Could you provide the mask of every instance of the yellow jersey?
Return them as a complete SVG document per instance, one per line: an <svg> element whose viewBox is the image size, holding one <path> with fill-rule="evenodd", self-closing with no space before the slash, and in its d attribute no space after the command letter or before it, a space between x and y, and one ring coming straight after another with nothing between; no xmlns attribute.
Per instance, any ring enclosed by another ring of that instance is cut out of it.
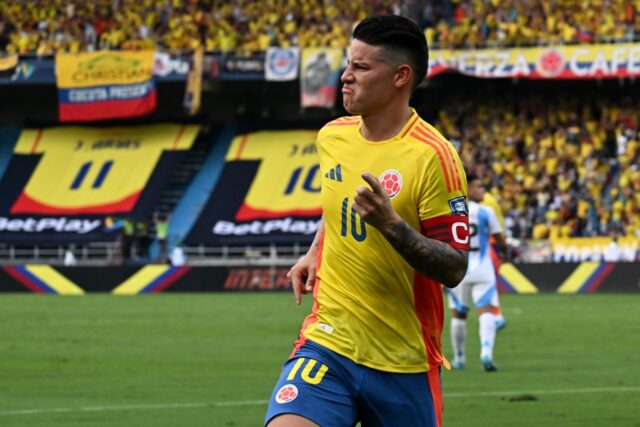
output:
<svg viewBox="0 0 640 427"><path fill-rule="evenodd" d="M467 190L466 176L455 149L439 132L423 120L412 109L412 116L400 133L387 141L369 142L360 133L361 120L359 116L345 117L329 122L318 132L317 145L323 177L321 199L325 227L318 251L317 272L312 313L306 318L292 354L309 339L360 364L383 371L403 373L423 372L446 362L441 351L441 335L443 320L442 290L440 284L416 272L390 244L377 229L367 224L352 208L357 186L367 185L361 176L365 171L377 176L390 197L393 208L408 224L428 237L446 242L456 248L468 249Z"/></svg>

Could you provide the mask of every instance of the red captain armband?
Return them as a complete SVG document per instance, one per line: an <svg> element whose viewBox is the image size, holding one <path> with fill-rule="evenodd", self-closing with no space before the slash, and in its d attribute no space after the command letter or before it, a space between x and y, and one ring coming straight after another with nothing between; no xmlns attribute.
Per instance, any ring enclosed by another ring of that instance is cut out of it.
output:
<svg viewBox="0 0 640 427"><path fill-rule="evenodd" d="M456 249L469 250L469 244L470 240L469 235L468 217L463 215L448 215L429 219L422 221L422 234L429 238L444 242Z"/></svg>

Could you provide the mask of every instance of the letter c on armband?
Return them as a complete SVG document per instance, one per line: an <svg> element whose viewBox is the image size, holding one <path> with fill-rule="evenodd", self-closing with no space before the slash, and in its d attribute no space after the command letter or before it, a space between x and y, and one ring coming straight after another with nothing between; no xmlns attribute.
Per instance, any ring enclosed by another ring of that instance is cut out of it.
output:
<svg viewBox="0 0 640 427"><path fill-rule="evenodd" d="M463 222L457 222L452 225L452 234L453 238L457 243L462 244L469 244L469 232L468 234L469 229L467 224ZM463 230L462 232L458 232L461 227Z"/></svg>

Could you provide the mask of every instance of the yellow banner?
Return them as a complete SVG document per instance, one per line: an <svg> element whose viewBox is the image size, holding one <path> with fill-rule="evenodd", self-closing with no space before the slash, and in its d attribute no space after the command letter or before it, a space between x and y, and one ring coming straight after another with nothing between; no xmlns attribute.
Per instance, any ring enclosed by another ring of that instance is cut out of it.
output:
<svg viewBox="0 0 640 427"><path fill-rule="evenodd" d="M257 217L277 217L289 214L320 214L320 193L321 177L315 143L317 131L297 130L295 131L265 131L237 136L233 141L227 153L226 161L241 160L261 160L259 169L236 219L247 220Z"/></svg>
<svg viewBox="0 0 640 427"><path fill-rule="evenodd" d="M65 127L42 130L23 130L14 150L15 154L43 154L20 196L11 209L11 213L50 214L106 214L131 211L145 187L161 155L164 150L185 150L190 148L198 132L198 126L185 126L164 124L147 126L103 128Z"/></svg>
<svg viewBox="0 0 640 427"><path fill-rule="evenodd" d="M71 54L57 54L55 60L56 76L58 88L74 88L142 83L151 79L153 75L153 64L155 55L155 51L100 51L91 53Z"/></svg>
<svg viewBox="0 0 640 427"><path fill-rule="evenodd" d="M628 43L624 44L604 44L498 49L450 50L430 50L430 59L429 76L434 76L444 71L451 70L478 77L496 78L505 77L570 79L591 78L607 78L640 76L640 44Z"/></svg>

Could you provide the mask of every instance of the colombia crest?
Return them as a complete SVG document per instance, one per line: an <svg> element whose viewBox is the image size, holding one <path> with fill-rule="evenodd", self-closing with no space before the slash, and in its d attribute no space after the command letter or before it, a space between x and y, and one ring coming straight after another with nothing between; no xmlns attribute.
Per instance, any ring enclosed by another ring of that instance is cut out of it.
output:
<svg viewBox="0 0 640 427"><path fill-rule="evenodd" d="M298 395L298 390L296 386L292 384L286 384L279 389L276 395L275 401L280 404L288 403L296 399Z"/></svg>
<svg viewBox="0 0 640 427"><path fill-rule="evenodd" d="M399 172L395 170L387 170L380 175L379 180L381 185L385 190L391 199L398 195L401 190L402 186L402 178Z"/></svg>

